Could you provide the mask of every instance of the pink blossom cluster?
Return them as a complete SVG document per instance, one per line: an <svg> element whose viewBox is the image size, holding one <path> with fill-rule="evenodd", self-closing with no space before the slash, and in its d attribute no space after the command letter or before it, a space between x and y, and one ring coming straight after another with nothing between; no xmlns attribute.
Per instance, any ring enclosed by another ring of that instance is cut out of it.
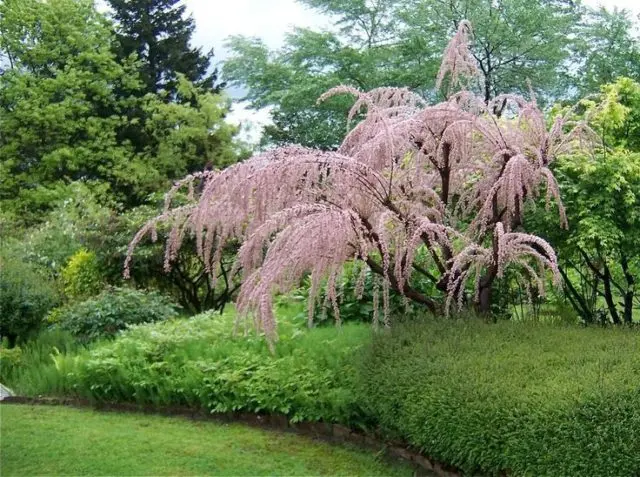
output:
<svg viewBox="0 0 640 477"><path fill-rule="evenodd" d="M164 212L141 229L131 242L125 269L127 274L135 247L148 233L155 239L155 228L160 221L171 225L166 248L166 264L169 268L187 234L196 238L197 249L214 281L224 247L231 241L241 241L235 267L244 278L236 303L241 317L252 317L257 327L271 339L276 339L276 321L273 314L273 297L297 287L304 277L310 276L309 320L312 316L321 287L326 287L328 304L339 318L339 279L348 270L356 275L356 292L361 294L366 274L374 275L374 313L377 318L381 293L384 322L388 322L390 289L435 311L443 303L448 310L453 301L461 307L472 295L482 311L493 282L510 265L543 293L546 269L558 278L556 254L543 239L521 232L526 207L544 192L548 208L553 201L559 211L561 225L567 226L558 186L549 165L560 154L582 147L589 131L582 124L571 124L567 116L555 118L550 128L535 100L512 95L496 97L489 105L468 91L457 92L438 104L428 106L422 98L403 88L380 88L367 92L341 85L322 95L320 102L342 93L356 97L348 116L353 124L337 151L324 151L293 146L271 150L228 168L190 176L177 183L167 195ZM447 48L438 82L448 76L453 86L477 69L468 49L471 27L464 21ZM427 296L411 284L417 273L432 281L443 296Z"/></svg>

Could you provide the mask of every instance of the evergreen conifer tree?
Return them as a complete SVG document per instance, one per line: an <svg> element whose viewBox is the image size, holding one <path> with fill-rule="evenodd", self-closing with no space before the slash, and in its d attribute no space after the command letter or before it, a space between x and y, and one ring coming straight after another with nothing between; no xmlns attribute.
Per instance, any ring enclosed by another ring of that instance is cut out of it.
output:
<svg viewBox="0 0 640 477"><path fill-rule="evenodd" d="M107 0L113 11L113 18L116 22L119 42L118 55L123 58L136 53L142 64L141 71L142 78L147 86L146 91L156 93L165 89L169 94L169 98L174 97L177 86L177 74L181 73L190 81L217 92L221 85L216 84L217 70L211 71L210 65L213 51L203 53L201 48L194 48L189 44L195 29L195 20L185 14L186 7L180 4L180 0Z"/></svg>

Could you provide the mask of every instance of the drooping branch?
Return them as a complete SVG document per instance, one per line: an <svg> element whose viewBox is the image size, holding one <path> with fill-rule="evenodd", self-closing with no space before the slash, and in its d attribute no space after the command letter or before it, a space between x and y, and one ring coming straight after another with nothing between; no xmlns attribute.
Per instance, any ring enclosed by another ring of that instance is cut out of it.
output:
<svg viewBox="0 0 640 477"><path fill-rule="evenodd" d="M192 175L177 183L167 195L164 212L139 230L130 245L126 265L128 270L134 249L147 233L155 238L158 223L167 222L171 229L167 242L165 265L170 269L186 237L193 236L198 254L213 283L220 277L229 291L231 275L243 273L237 301L240 317L252 314L258 327L274 340L276 323L272 308L273 295L294 289L304 277L311 276L309 307L311 318L320 286L327 286L328 305L338 309L336 283L345 266L355 259L365 264L380 278L386 322L390 288L435 312L440 302L462 304L471 290L484 310L489 308L493 284L509 265L543 294L545 270L550 270L557 282L560 276L554 251L539 237L515 232L521 226L525 205L537 199L544 185L548 199L557 203L562 223L564 215L557 186L549 166L557 154L581 147L582 129L561 116L547 131L545 118L535 101L509 95L494 98L504 115L499 119L493 105L465 90L450 94L448 101L428 106L420 97L403 88L377 88L366 93L345 85L326 92L319 100L343 93L356 98L347 118L354 123L337 151L322 151L294 146L271 150L224 170ZM449 77L449 86L462 83L478 69L467 47L472 29L463 21L447 49L438 80ZM430 297L411 286L414 271L433 281L443 297ZM222 265L223 249L233 241L241 244L230 276ZM378 293L373 311L377 315Z"/></svg>

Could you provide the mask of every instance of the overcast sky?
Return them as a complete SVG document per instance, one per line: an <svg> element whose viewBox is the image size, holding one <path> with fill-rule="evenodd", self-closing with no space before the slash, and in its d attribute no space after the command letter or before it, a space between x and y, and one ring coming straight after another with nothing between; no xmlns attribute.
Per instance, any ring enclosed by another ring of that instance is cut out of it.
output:
<svg viewBox="0 0 640 477"><path fill-rule="evenodd" d="M188 10L195 18L197 27L194 42L206 49L213 47L217 52L218 59L225 56L223 45L225 38L232 35L244 35L260 37L271 47L277 47L282 44L284 33L294 26L311 27L323 27L329 24L328 19L323 17L315 11L304 7L294 0L183 0ZM593 6L603 5L608 8L616 7L629 9L636 14L640 14L640 0L585 0L586 4Z"/></svg>
<svg viewBox="0 0 640 477"><path fill-rule="evenodd" d="M294 26L322 28L329 25L329 20L316 12L302 6L294 0L184 0L183 2L196 21L196 31L193 42L205 50L214 48L215 60L219 61L225 58L224 39L232 35L256 36L264 40L269 47L276 48L282 45L284 34ZM616 7L629 9L636 15L640 14L640 0L585 0L586 5L595 6L603 5L608 8ZM231 120L249 120L262 124L268 116L265 112L256 113L235 105ZM255 139L255 132L250 136Z"/></svg>

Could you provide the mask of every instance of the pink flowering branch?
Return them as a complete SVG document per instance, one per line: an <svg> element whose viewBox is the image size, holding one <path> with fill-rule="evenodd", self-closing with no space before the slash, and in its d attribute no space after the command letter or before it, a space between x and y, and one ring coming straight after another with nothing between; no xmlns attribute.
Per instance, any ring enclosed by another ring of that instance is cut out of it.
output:
<svg viewBox="0 0 640 477"><path fill-rule="evenodd" d="M381 300L384 322L388 323L390 290L435 311L463 305L472 299L479 311L489 311L493 286L509 266L542 293L547 269L556 281L559 275L555 253L544 240L521 231L526 206L544 194L547 206L557 204L561 225L567 225L557 183L549 166L558 155L582 148L593 139L585 126L571 123L569 114L555 119L550 129L535 101L512 95L496 97L497 104L487 104L470 91L451 91L449 99L433 106L404 88L378 88L368 92L342 85L326 92L319 101L344 93L356 98L347 116L352 126L337 151L323 151L293 146L274 149L228 168L190 176L177 183L167 195L163 213L143 227L132 240L124 269L127 275L136 245L148 234L154 239L159 222L170 224L165 263L170 268L186 236L195 237L196 249L213 281L219 274L223 249L231 242L241 243L232 272L241 272L243 278L236 302L240 318L252 318L257 328L275 341L277 323L272 311L273 297L297 287L302 279L310 277L309 317L311 321L321 286L326 288L326 304L339 320L339 277L353 269L357 296L361 293L367 271L374 273L374 316L377 320ZM461 84L477 70L468 46L472 28L464 21L445 52L438 82L449 76L451 87ZM416 286L416 273L436 283L440 296L428 296Z"/></svg>

